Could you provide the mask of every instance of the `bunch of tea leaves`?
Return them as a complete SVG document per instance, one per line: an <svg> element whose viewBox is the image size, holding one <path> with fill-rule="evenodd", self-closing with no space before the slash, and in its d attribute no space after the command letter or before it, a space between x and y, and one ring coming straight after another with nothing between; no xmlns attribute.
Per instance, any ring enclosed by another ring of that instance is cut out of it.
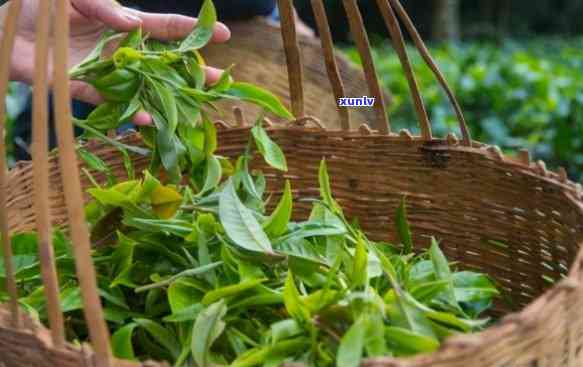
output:
<svg viewBox="0 0 583 367"><path fill-rule="evenodd" d="M204 47L211 40L217 17L212 1L206 0L200 12L197 25L189 36L181 42L163 43L149 38L137 30L125 36L107 31L92 53L79 65L72 70L71 78L89 83L107 100L90 114L86 120L75 120L76 124L85 130L85 137L98 137L113 143L122 149L145 155L152 151L151 172L158 172L162 166L173 183L179 182L183 173L192 174L201 167L210 177L218 177L218 158L212 155L216 148L216 128L209 118L209 110L216 109L213 102L223 99L231 99L251 102L280 117L291 118L291 114L274 95L256 86L245 83L234 82L230 74L230 69L224 71L219 80L210 86L206 86L204 61L198 50ZM146 110L152 115L154 126L139 128L148 148L128 147L118 142L113 142L106 137L107 132L129 121L139 110ZM109 43L122 39L112 57L103 56L104 50Z"/></svg>
<svg viewBox="0 0 583 367"><path fill-rule="evenodd" d="M287 182L274 211L266 212L265 179L262 174L252 175L249 168L251 146L240 158L234 171L225 181L201 195L194 195L191 186L164 185L146 171L143 178L88 190L95 200L86 209L97 248L93 255L99 276L98 282L108 324L111 330L114 354L120 358L168 360L176 366L276 366L288 361L302 362L312 366L357 366L364 357L403 356L435 350L446 336L482 329L489 321L478 317L489 308L498 292L487 276L473 272L452 270L435 239L427 251L415 255L403 201L395 217L402 246L373 242L357 227L349 223L332 194L325 162L320 167L320 198L314 200L311 215L306 221L292 222L293 199L291 184ZM22 305L47 319L35 235L25 234L14 237L15 263ZM63 308L67 316L68 336L73 339L86 340L87 334L82 314L82 305L69 244L57 231L55 245ZM278 149L258 149L268 163L284 160ZM254 128L254 136L265 136L260 144L276 145L259 125Z"/></svg>

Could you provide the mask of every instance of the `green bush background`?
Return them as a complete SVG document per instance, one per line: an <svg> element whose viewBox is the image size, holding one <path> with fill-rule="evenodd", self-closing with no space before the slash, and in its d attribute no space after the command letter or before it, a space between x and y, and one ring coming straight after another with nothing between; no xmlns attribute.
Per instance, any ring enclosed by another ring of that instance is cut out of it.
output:
<svg viewBox="0 0 583 367"><path fill-rule="evenodd" d="M473 42L456 45L448 44L432 47L432 52L459 98L475 140L498 145L504 150L529 149L536 159L543 159L552 167L565 166L573 180L583 180L583 40L540 39L526 42L505 41L500 44ZM397 128L408 128L417 132L416 121L406 81L397 57L389 46L378 46L374 51L376 64L383 84L393 94L393 104L390 111L392 122ZM412 48L410 54L432 121L436 135L444 135L451 130L459 134L454 113L430 71ZM353 49L348 49L347 53L358 63L358 53Z"/></svg>

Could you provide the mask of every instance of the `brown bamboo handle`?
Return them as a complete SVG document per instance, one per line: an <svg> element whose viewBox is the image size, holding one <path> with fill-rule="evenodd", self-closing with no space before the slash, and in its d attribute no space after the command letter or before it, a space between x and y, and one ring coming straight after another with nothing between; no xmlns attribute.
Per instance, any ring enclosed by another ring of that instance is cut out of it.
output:
<svg viewBox="0 0 583 367"><path fill-rule="evenodd" d="M423 139L428 141L432 140L431 124L419 88L405 45L404 39L399 22L390 4L387 0L377 0L377 5L381 12L383 18L391 36L393 46L399 58L409 85L415 109L420 126Z"/></svg>
<svg viewBox="0 0 583 367"><path fill-rule="evenodd" d="M416 47L426 63L432 71L443 89L446 93L455 112L458 120L463 140L463 145L471 147L472 145L472 138L459 103L439 67L431 55L423 40L419 34L414 24L405 10L399 0L389 0L407 29L414 42Z"/></svg>
<svg viewBox="0 0 583 367"><path fill-rule="evenodd" d="M52 12L53 0L45 0L38 3L38 15L36 28L35 51L35 72L33 84L33 140L32 149L36 219L36 225L39 236L39 252L42 276L47 304L48 315L53 345L57 348L64 347L65 339L63 315L60 305L58 280L53 249L50 214L49 209L49 163L48 154L49 150L48 137L48 69L50 20Z"/></svg>
<svg viewBox="0 0 583 367"><path fill-rule="evenodd" d="M20 16L22 5L22 0L12 0L5 21L4 30L0 52L0 230L2 234L3 255L6 278L6 286L10 300L9 302L12 319L12 327L17 328L21 327L18 304L18 299L16 281L12 261L13 254L8 224L7 211L7 175L5 137L6 106L4 102L8 91L9 84L12 52L14 45L17 28L17 21Z"/></svg>
<svg viewBox="0 0 583 367"><path fill-rule="evenodd" d="M351 122L350 112L348 108L340 106L339 100L346 96L345 90L336 60L333 41L323 1L321 0L311 0L312 7L321 42L328 77L334 94L335 100L334 102L338 109L341 122L341 126L343 130L349 130Z"/></svg>
<svg viewBox="0 0 583 367"><path fill-rule="evenodd" d="M372 57L370 43L364 25L361 13L358 7L357 0L343 0L343 4L348 18L351 31L355 38L356 45L362 60L366 79L370 92L375 99L375 105L376 119L373 125L375 129L379 130L383 134L388 134L391 130L389 118L387 113L383 94Z"/></svg>
<svg viewBox="0 0 583 367"><path fill-rule="evenodd" d="M296 118L300 118L304 116L305 110L304 104L303 71L302 62L300 49L297 37L296 26L292 0L278 0L278 4L281 21L281 28L282 36L286 58L291 100L292 107L292 111Z"/></svg>
<svg viewBox="0 0 583 367"><path fill-rule="evenodd" d="M54 106L60 156L61 174L62 178L75 259L76 271L79 281L84 308L84 314L88 327L90 337L95 354L95 362L98 367L112 367L112 355L109 343L109 333L105 322L101 303L99 297L95 271L91 256L90 238L83 206L83 197L74 140L73 126L71 120L71 112L68 70L69 32L69 13L70 0L56 0L55 29L54 76Z"/></svg>

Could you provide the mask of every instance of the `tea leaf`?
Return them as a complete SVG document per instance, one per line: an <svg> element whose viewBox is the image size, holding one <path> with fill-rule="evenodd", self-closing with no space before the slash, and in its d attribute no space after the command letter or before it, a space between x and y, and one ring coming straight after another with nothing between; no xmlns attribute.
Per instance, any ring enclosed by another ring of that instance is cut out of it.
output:
<svg viewBox="0 0 583 367"><path fill-rule="evenodd" d="M225 323L223 320L227 312L227 307L223 299L220 301L212 304L199 314L194 325L192 332L192 345L191 345L193 357L198 367L210 367L210 349L214 342L222 333L225 328Z"/></svg>
<svg viewBox="0 0 583 367"><path fill-rule="evenodd" d="M268 219L263 224L263 229L269 237L277 237L283 235L287 230L288 224L291 218L292 210L292 195L290 182L287 179L285 186L284 192L276 208Z"/></svg>
<svg viewBox="0 0 583 367"><path fill-rule="evenodd" d="M151 320L145 319L133 319L139 326L143 328L161 345L175 358L180 354L179 342L175 334L169 329Z"/></svg>
<svg viewBox="0 0 583 367"><path fill-rule="evenodd" d="M303 333L304 331L295 319L286 319L275 323L271 325L271 343L274 344L279 341L292 338L297 336Z"/></svg>
<svg viewBox="0 0 583 367"><path fill-rule="evenodd" d="M217 148L218 143L217 142L217 131L215 125L207 118L203 118L203 125L205 136L205 146L204 150L207 155L214 154Z"/></svg>
<svg viewBox="0 0 583 367"><path fill-rule="evenodd" d="M94 154L83 148L78 148L77 152L82 159L87 165L90 168L99 172L102 172L110 174L111 170L103 160Z"/></svg>
<svg viewBox="0 0 583 367"><path fill-rule="evenodd" d="M213 155L209 155L207 159L204 185L199 194L199 195L203 195L211 191L218 186L221 180L222 176L222 169L220 161Z"/></svg>
<svg viewBox="0 0 583 367"><path fill-rule="evenodd" d="M204 297L202 301L203 305L208 305L222 299L234 296L252 289L258 285L266 281L266 279L250 279L234 285L224 287L208 292Z"/></svg>
<svg viewBox="0 0 583 367"><path fill-rule="evenodd" d="M219 93L223 92L229 89L233 83L233 79L231 76L231 71L234 66L235 65L232 65L226 69L222 72L220 77L219 80L210 87L210 90L214 92Z"/></svg>
<svg viewBox="0 0 583 367"><path fill-rule="evenodd" d="M186 270L173 276L168 279L142 287L136 289L135 292L138 293L150 290L156 288L164 287L183 277L200 275L221 265L223 262L215 262L210 264L191 269Z"/></svg>
<svg viewBox="0 0 583 367"><path fill-rule="evenodd" d="M295 283L293 275L289 270L285 283L283 294L284 303L288 314L302 324L310 320L310 314L308 309L305 305L300 297L300 295Z"/></svg>
<svg viewBox="0 0 583 367"><path fill-rule="evenodd" d="M365 243L362 236L357 239L355 252L353 261L352 278L352 284L354 288L362 288L367 286L368 280L368 275L367 271L368 263L368 256Z"/></svg>
<svg viewBox="0 0 583 367"><path fill-rule="evenodd" d="M456 300L452 277L448 262L441 250L437 241L432 237L432 243L429 252L431 260L433 264L437 280L443 280L448 282L448 284L444 294L446 302L450 306L460 315L465 315L463 311Z"/></svg>
<svg viewBox="0 0 583 367"><path fill-rule="evenodd" d="M170 187L160 185L153 190L150 196L153 211L159 218L164 219L168 219L172 218L176 214L180 207L182 203L183 199L182 195L174 189Z"/></svg>
<svg viewBox="0 0 583 367"><path fill-rule="evenodd" d="M132 342L133 333L138 324L133 322L124 326L116 331L111 337L111 342L112 352L115 357L120 359L131 360L136 360L135 354Z"/></svg>
<svg viewBox="0 0 583 367"><path fill-rule="evenodd" d="M440 345L439 341L435 338L417 334L407 329L391 326L385 328L385 334L389 343L398 355L410 355L418 353L429 353L438 349Z"/></svg>
<svg viewBox="0 0 583 367"><path fill-rule="evenodd" d="M336 365L339 367L359 367L364 351L367 326L365 321L362 317L354 323L343 336L338 349L336 361Z"/></svg>
<svg viewBox="0 0 583 367"><path fill-rule="evenodd" d="M400 241L404 245L403 249L403 253L408 254L412 253L413 248L413 244L412 237L408 221L407 220L406 202L404 198L403 198L396 212L395 221Z"/></svg>
<svg viewBox="0 0 583 367"><path fill-rule="evenodd" d="M203 47L211 40L214 30L214 26L217 20L216 10L212 1L213 0L205 0L198 16L198 22L193 30L186 39L181 42L179 49L181 51L196 50Z"/></svg>
<svg viewBox="0 0 583 367"><path fill-rule="evenodd" d="M234 243L242 248L252 251L257 252L273 253L271 244L267 236L249 209L242 204L235 191L232 180L229 180L220 196L219 207L219 216L227 234Z"/></svg>
<svg viewBox="0 0 583 367"><path fill-rule="evenodd" d="M163 321L168 322L175 323L179 323L196 320L199 314L204 310L204 306L200 303L196 303L182 309L170 315L163 318Z"/></svg>
<svg viewBox="0 0 583 367"><path fill-rule="evenodd" d="M231 85L230 89L221 94L221 96L233 98L251 102L262 107L278 116L283 118L292 119L293 115L283 106L278 97L267 91L251 84L239 82L236 82Z"/></svg>
<svg viewBox="0 0 583 367"><path fill-rule="evenodd" d="M320 164L319 172L319 176L320 194L323 201L328 207L336 215L341 215L342 211L340 207L333 197L330 182L326 161L322 160Z"/></svg>
<svg viewBox="0 0 583 367"><path fill-rule="evenodd" d="M260 124L256 124L251 130L258 150L262 155L267 163L272 167L285 172L287 171L287 163L283 152L279 146L271 140L267 133Z"/></svg>
<svg viewBox="0 0 583 367"><path fill-rule="evenodd" d="M365 316L366 326L365 348L368 357L388 356L388 351L387 344L385 338L385 333L383 329L378 325L383 325L384 322L382 313L376 312L374 313L370 313Z"/></svg>

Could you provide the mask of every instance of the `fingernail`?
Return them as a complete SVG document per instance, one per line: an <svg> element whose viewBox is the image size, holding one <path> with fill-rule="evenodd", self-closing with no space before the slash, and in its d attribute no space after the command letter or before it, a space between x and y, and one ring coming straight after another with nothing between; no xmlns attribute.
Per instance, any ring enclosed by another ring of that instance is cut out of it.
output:
<svg viewBox="0 0 583 367"><path fill-rule="evenodd" d="M212 84L219 80L224 70L208 66L206 68L205 66L207 77L207 84Z"/></svg>
<svg viewBox="0 0 583 367"><path fill-rule="evenodd" d="M122 16L129 20L129 21L133 23L137 23L142 24L142 19L136 15L127 10L122 13Z"/></svg>
<svg viewBox="0 0 583 367"><path fill-rule="evenodd" d="M215 32L217 32L218 31L223 33L224 37L225 38L220 40L222 41L225 41L230 39L231 35L231 32L227 25L223 24L225 23L217 22L215 25Z"/></svg>

